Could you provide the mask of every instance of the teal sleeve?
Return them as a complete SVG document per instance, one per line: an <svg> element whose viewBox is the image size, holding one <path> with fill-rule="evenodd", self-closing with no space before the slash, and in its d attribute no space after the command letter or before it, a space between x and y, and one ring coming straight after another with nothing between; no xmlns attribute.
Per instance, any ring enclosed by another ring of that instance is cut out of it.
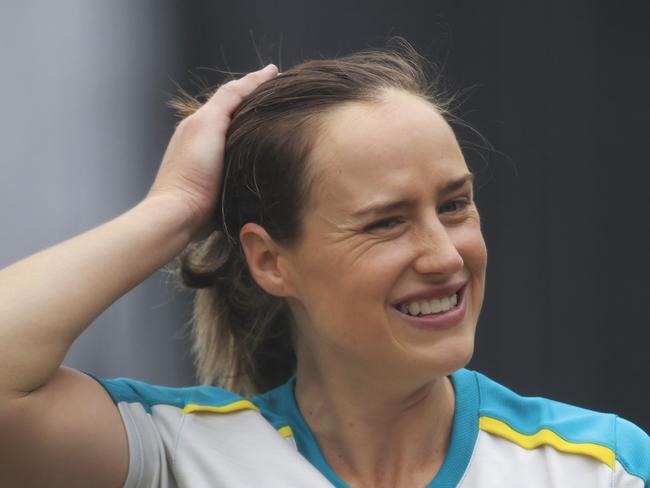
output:
<svg viewBox="0 0 650 488"><path fill-rule="evenodd" d="M650 437L640 428L634 424L617 416L616 421L616 455L617 459L628 473L642 479L647 488L650 482Z"/></svg>
<svg viewBox="0 0 650 488"><path fill-rule="evenodd" d="M240 396L223 389L211 386L172 387L151 384L141 381L124 377L108 379L102 378L86 371L82 372L98 381L106 390L116 405L121 402L141 404L146 411L150 413L153 406L160 404L175 406L182 409L189 403L211 406L221 406L230 404L244 398Z"/></svg>

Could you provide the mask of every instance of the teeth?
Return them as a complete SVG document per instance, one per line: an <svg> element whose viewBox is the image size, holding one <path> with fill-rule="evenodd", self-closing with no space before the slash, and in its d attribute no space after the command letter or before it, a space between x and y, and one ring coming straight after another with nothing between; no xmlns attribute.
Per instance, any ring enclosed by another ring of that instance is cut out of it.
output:
<svg viewBox="0 0 650 488"><path fill-rule="evenodd" d="M440 299L433 299L429 301L416 301L400 305L400 311L403 313L415 316L422 315L429 315L447 311L457 305L458 301L458 294L454 294L450 296Z"/></svg>

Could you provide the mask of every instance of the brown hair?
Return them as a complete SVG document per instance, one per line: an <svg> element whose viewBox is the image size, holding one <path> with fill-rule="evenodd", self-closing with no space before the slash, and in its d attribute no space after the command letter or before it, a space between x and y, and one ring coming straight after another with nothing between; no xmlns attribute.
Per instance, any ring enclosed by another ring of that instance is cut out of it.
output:
<svg viewBox="0 0 650 488"><path fill-rule="evenodd" d="M239 230L247 221L261 225L276 242L289 247L300 239L304 205L307 200L311 179L307 161L323 114L337 105L348 102L372 102L380 99L385 89L396 88L418 95L431 102L448 121L462 122L451 114L450 107L455 98L445 91L438 71L429 76L434 68L403 39L396 38L389 41L389 48L367 50L335 59L310 60L287 70L277 77L264 83L242 102L233 114L226 138L221 204L215 216L217 229L203 241L190 245L182 254L177 272L183 284L196 290L192 331L193 347L199 379L203 384L214 384L247 395L267 390L285 382L295 370L296 360L291 339L292 317L284 299L269 295L252 279L238 237ZM185 94L169 103L184 117L201 107L201 102Z"/></svg>

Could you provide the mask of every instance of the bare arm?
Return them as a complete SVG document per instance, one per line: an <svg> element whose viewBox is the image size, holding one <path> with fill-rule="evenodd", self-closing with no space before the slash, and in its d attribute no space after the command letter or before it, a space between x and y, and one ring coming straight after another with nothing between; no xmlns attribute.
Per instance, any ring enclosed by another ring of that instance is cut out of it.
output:
<svg viewBox="0 0 650 488"><path fill-rule="evenodd" d="M106 224L22 260L0 271L0 432L0 459L4 460L0 480L2 486L57 486L120 486L126 476L128 457L125 433L117 410L104 390L90 378L60 365L71 344L109 305L179 253L206 224L216 202L220 183L224 139L230 115L243 98L262 82L277 74L276 68L268 68L224 85L201 109L180 124L172 137L154 184L146 198L137 206Z"/></svg>
<svg viewBox="0 0 650 488"><path fill-rule="evenodd" d="M18 262L0 272L0 322L0 358L0 395L18 399L44 385L60 365L69 347L91 322L113 302L179 253L189 241L190 231L188 212L173 198L160 195L146 199L129 211L113 220L94 229Z"/></svg>

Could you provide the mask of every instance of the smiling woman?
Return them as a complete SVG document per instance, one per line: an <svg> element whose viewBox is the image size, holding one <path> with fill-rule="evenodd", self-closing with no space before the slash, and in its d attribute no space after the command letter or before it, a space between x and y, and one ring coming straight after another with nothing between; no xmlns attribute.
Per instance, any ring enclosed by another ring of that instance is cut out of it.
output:
<svg viewBox="0 0 650 488"><path fill-rule="evenodd" d="M148 197L127 214L89 233L10 267L0 275L0 289L19 305L0 319L6 338L33 345L29 355L3 350L1 420L11 428L0 444L11 466L33 465L28 439L38 439L50 455L40 457L41 469L25 472L15 467L8 475L14 486L38 486L44 479L96 481L109 486L449 487L645 486L650 473L650 439L638 427L620 418L540 398L525 398L465 367L473 354L475 332L484 294L487 255L473 194L473 178L451 126L450 100L428 82L424 62L404 41L392 49L367 51L336 59L307 61L279 75L272 66L220 87L204 105L189 97L173 102L185 117L174 134ZM68 345L110 301L181 252L179 276L187 286L196 287L194 349L203 386L169 389L125 378L101 379L57 367ZM38 285L61 275L76 277L52 297L49 287ZM73 455L77 461L71 472L60 472L60 455ZM91 296L77 285L88 282L105 284ZM63 261L67 274L56 267Z"/></svg>
<svg viewBox="0 0 650 488"><path fill-rule="evenodd" d="M311 157L311 170L317 175L307 204L302 239L285 257L290 274L292 315L297 318L295 340L298 363L297 386L315 384L314 376L340 377L335 383L342 386L353 370L356 377L347 389L358 389L359 384L384 392L391 383L401 390L414 391L429 383L433 372L442 378L466 364L472 355L475 326L482 300L486 254L466 163L449 126L430 102L403 90L386 90L373 102L349 104L327 113ZM453 310L426 314L418 309L418 318L397 311L396 304L419 308L419 303L453 296L462 289L462 299ZM387 208L377 211L376 202L390 202ZM388 218L395 222L389 227L378 225ZM310 368L302 368L302 358L309 358ZM449 211L450 203L465 202ZM376 209L368 214L367 203Z"/></svg>

